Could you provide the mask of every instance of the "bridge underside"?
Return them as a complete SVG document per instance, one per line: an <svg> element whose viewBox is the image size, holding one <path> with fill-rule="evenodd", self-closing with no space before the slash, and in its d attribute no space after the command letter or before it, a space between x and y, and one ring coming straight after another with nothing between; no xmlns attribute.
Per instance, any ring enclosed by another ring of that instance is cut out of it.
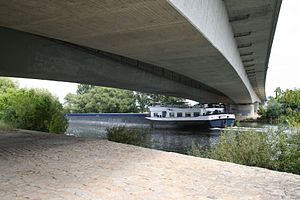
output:
<svg viewBox="0 0 300 200"><path fill-rule="evenodd" d="M26 0L22 1L4 1L0 3L0 26L35 34L49 38L57 39L65 42L60 42L2 28L1 33L0 75L80 82L184 97L204 102L219 102L252 103L265 98L264 87L267 64L278 13L278 0L270 1L246 0L242 2L231 0L222 1L200 0L191 0L188 4L179 0L135 0L87 1L83 0L73 1L49 1ZM69 45L69 42L80 46Z"/></svg>
<svg viewBox="0 0 300 200"><path fill-rule="evenodd" d="M228 97L214 89L188 78L160 67L128 58L105 52L87 48L57 40L42 37L26 33L5 28L0 28L0 57L1 75L8 76L33 78L74 82L96 85L107 86L153 93L158 93L172 96L183 97L193 99L198 99L204 102L232 102Z"/></svg>

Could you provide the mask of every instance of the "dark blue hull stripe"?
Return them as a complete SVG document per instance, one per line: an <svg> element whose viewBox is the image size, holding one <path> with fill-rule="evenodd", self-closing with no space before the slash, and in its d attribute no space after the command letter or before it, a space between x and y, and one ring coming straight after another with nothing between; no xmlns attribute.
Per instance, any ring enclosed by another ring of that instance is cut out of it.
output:
<svg viewBox="0 0 300 200"><path fill-rule="evenodd" d="M144 114L128 113L71 113L64 115L67 117L75 117L73 116L82 117L147 117L148 115L149 114Z"/></svg>

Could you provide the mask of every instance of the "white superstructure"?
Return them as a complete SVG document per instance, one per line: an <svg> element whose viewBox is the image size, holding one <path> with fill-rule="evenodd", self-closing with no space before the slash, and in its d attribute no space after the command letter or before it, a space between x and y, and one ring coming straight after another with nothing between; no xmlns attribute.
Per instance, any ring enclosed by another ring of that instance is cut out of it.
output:
<svg viewBox="0 0 300 200"><path fill-rule="evenodd" d="M225 113L225 107L209 107L205 105L203 106L195 106L191 107L183 106L179 107L169 106L155 106L149 107L150 116L145 118L159 124L156 125L178 125L176 126L185 125L187 126L192 125L197 125L204 124L211 127L220 127L231 126L234 122L235 118L234 114Z"/></svg>
<svg viewBox="0 0 300 200"><path fill-rule="evenodd" d="M173 118L190 117L194 117L205 116L213 114L220 114L225 112L225 109L222 107L219 108L215 107L213 108L196 106L192 107L186 107L188 106L183 107L163 106L151 106L153 107L149 107L150 115L151 118Z"/></svg>

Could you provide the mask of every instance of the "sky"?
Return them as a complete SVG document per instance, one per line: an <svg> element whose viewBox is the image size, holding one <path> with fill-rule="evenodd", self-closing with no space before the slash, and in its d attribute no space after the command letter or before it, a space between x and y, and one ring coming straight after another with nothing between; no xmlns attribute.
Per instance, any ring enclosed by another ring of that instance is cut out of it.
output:
<svg viewBox="0 0 300 200"><path fill-rule="evenodd" d="M279 86L282 89L289 89L300 88L300 34L300 0L283 0L278 21L269 62L269 67L267 72L266 89L267 96L274 96L274 92L275 88Z"/></svg>
<svg viewBox="0 0 300 200"><path fill-rule="evenodd" d="M270 57L266 83L266 92L267 96L274 96L274 91L276 87L281 87L281 89L289 89L300 88L300 11L300 0L283 0L278 21ZM77 84L64 82L50 81L33 79L13 78L19 82L20 87L33 88L46 88L53 94L58 97L62 104L67 93L75 93L77 88Z"/></svg>

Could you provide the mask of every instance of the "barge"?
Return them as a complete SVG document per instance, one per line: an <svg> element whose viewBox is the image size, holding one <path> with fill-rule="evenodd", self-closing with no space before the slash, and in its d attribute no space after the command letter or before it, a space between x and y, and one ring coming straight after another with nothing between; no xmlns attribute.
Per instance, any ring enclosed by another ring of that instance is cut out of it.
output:
<svg viewBox="0 0 300 200"><path fill-rule="evenodd" d="M191 107L185 106L180 107L172 106L163 106L157 105L149 107L150 112L149 117L145 117L151 122L153 128L184 128L197 127L220 128L229 127L233 125L235 121L235 114L225 113L225 107L218 107L196 106Z"/></svg>

